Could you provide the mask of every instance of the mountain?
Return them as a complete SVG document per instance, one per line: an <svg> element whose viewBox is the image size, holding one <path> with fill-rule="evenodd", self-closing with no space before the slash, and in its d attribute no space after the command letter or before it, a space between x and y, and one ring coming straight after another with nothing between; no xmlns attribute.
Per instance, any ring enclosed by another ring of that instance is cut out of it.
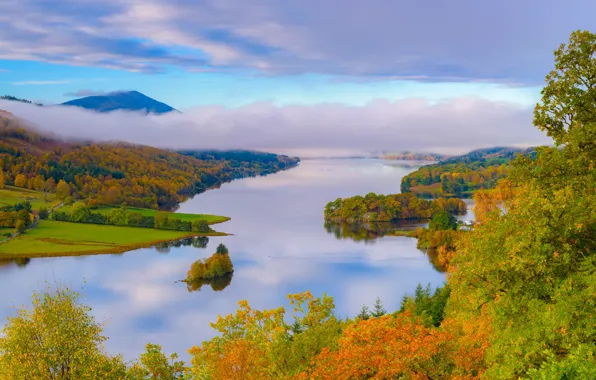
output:
<svg viewBox="0 0 596 380"><path fill-rule="evenodd" d="M124 91L122 92L114 92L103 95L90 96L69 101L62 104L68 106L75 106L100 112L108 112L116 110L122 110L143 111L147 113L161 114L176 111L173 107L149 97L137 91Z"/></svg>

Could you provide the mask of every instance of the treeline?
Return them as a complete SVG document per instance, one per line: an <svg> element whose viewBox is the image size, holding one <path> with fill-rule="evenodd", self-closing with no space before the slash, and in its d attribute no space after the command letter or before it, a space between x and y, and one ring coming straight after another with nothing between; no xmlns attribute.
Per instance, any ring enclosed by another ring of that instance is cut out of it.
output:
<svg viewBox="0 0 596 380"><path fill-rule="evenodd" d="M116 205L126 202L130 206L159 209L170 209L188 197L237 178L267 174L295 166L298 158L268 154L230 154L235 159L228 159L225 153L198 158L193 157L190 151L183 154L145 146L120 143L84 144L66 143L33 131L16 118L0 114L0 169L4 174L5 184L53 193L61 186L60 198L87 199L97 204Z"/></svg>
<svg viewBox="0 0 596 380"><path fill-rule="evenodd" d="M442 198L434 200L426 200L417 198L415 195L407 193L404 194L378 195L374 193L370 193L365 196L356 196L348 198L339 198L334 201L330 202L326 205L324 214L326 220L335 221L355 222L362 221L364 222L375 221L418 220L429 219L436 213L440 211L446 211L453 214L461 214L465 213L467 209L467 205L460 199L453 198L447 199Z"/></svg>
<svg viewBox="0 0 596 380"><path fill-rule="evenodd" d="M60 210L52 212L50 216L52 220L79 223L84 223L123 226L148 228L203 233L208 233L212 231L207 222L203 220L186 221L171 217L176 214L164 212L159 212L154 216L148 216L135 211L129 211L125 204L119 208L115 208L106 214L95 211L83 202L76 202L71 206L69 211L62 211Z"/></svg>
<svg viewBox="0 0 596 380"><path fill-rule="evenodd" d="M436 164L424 166L402 178L401 187L401 192L411 192L419 194L438 195L451 195L460 196L481 189L489 189L494 187L499 180L508 176L510 162L520 155L532 154L533 148L524 149L508 148L502 148L498 147L473 151L465 155L450 158Z"/></svg>

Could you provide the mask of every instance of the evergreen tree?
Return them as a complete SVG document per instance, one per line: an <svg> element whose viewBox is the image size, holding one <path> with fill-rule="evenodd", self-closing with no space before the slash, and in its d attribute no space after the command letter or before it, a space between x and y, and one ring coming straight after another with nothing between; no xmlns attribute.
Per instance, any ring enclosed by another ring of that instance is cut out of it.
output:
<svg viewBox="0 0 596 380"><path fill-rule="evenodd" d="M387 312L384 308L383 304L380 298L378 296L373 307L372 314L371 312L372 317L373 317L377 318L386 314Z"/></svg>
<svg viewBox="0 0 596 380"><path fill-rule="evenodd" d="M363 320L368 320L371 316L369 308L365 305L363 305L359 313L356 318Z"/></svg>

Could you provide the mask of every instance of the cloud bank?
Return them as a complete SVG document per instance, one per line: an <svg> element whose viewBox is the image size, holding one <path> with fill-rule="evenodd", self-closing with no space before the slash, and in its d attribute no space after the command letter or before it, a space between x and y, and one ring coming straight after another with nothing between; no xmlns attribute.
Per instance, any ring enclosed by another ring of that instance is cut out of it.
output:
<svg viewBox="0 0 596 380"><path fill-rule="evenodd" d="M74 139L118 140L166 148L185 149L259 149L277 152L325 152L336 151L360 153L390 149L403 149L446 152L461 152L480 147L500 145L533 145L550 143L550 139L531 125L531 110L514 104L494 102L479 98L459 98L448 101L433 103L423 99L410 99L398 101L377 100L361 107L338 104L323 104L308 106L277 106L270 103L257 103L237 108L227 108L220 106L204 106L185 110L183 114L145 115L133 112L117 111L105 114L72 107L38 107L17 102L0 102L0 107L38 126L42 130Z"/></svg>

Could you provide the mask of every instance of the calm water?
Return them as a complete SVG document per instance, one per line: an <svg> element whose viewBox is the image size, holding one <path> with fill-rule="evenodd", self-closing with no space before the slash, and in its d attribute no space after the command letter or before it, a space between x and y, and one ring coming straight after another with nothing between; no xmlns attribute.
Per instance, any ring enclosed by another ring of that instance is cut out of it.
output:
<svg viewBox="0 0 596 380"><path fill-rule="evenodd" d="M323 227L323 208L328 200L370 192L385 193L399 192L400 178L418 167L410 162L396 162L364 159L304 160L298 168L265 177L242 179L197 196L181 205L179 212L210 213L231 216L231 221L215 226L216 230L230 233L234 236L210 238L206 249L186 246L163 249L143 249L118 255L33 259L25 266L13 264L0 266L0 316L13 314L12 306L28 303L33 290L43 288L45 281L63 283L82 290L97 319L106 323L107 347L110 352L120 352L130 358L137 356L148 342L161 343L168 352L177 351L185 358L187 349L214 335L209 325L218 315L234 312L239 300L247 299L253 308L271 308L286 305L286 294L310 290L317 296L325 292L335 297L337 314L342 317L356 315L363 304L371 305L379 296L389 311L398 308L402 296L412 293L418 283L440 285L445 275L434 269L426 255L417 249L415 239L403 237L385 237L368 243L336 238ZM221 291L214 291L208 285L197 291L189 292L185 284L175 282L184 278L192 262L213 253L221 241L228 246L235 268L231 283Z"/></svg>

